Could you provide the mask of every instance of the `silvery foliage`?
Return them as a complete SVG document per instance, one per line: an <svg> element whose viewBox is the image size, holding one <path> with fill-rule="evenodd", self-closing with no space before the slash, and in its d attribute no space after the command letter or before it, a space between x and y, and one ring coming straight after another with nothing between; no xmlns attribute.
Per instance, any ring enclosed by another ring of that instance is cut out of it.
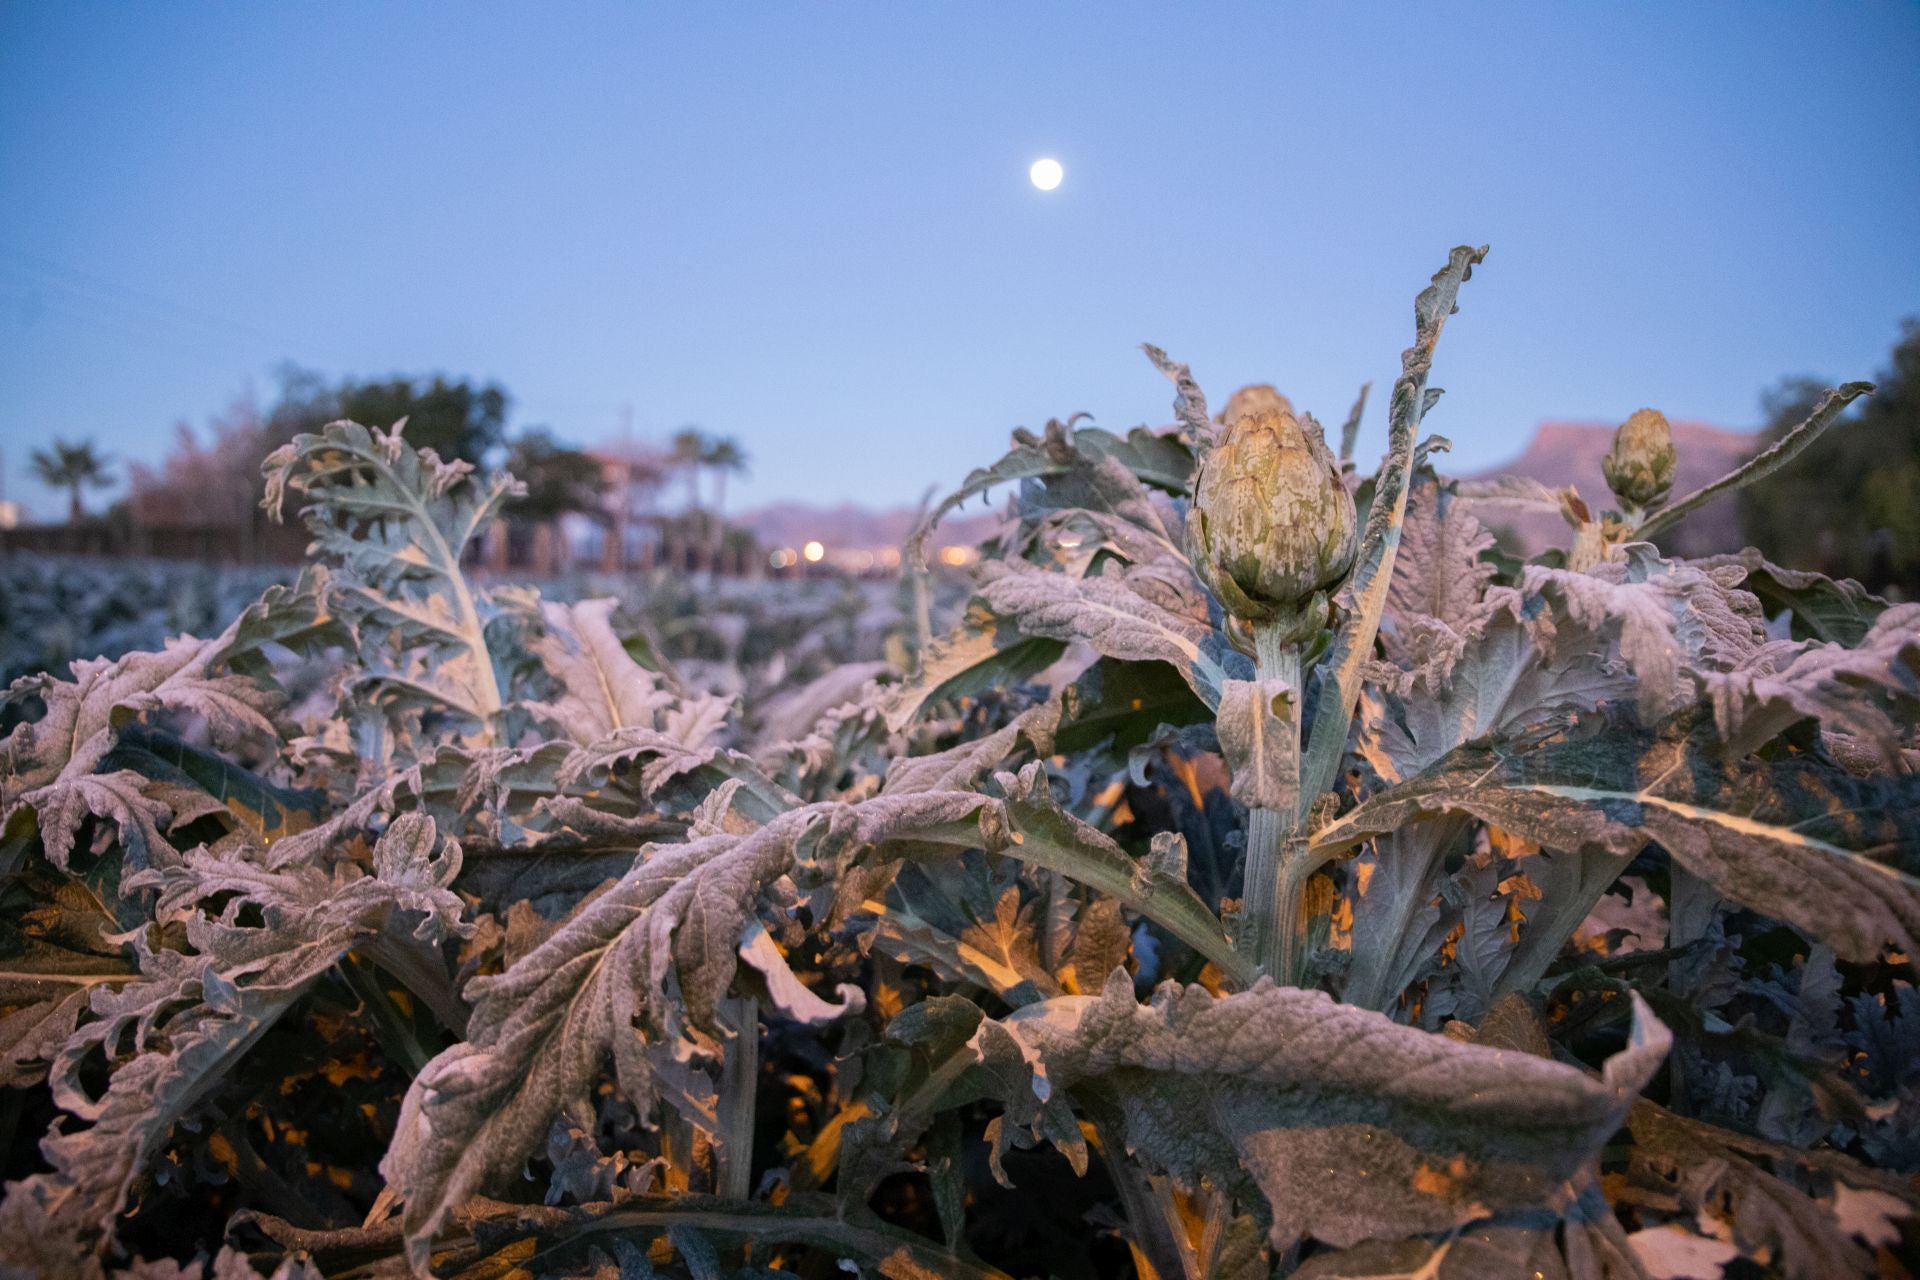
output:
<svg viewBox="0 0 1920 1280"><path fill-rule="evenodd" d="M1158 350L1180 425L1165 434L1050 422L931 510L905 551L912 570L941 516L999 484L1017 489L954 627L935 636L922 581L911 650L783 685L782 666L700 683L624 622L614 602L481 586L463 564L513 485L349 422L297 439L267 460L269 508L298 501L314 542L301 580L269 589L219 636L22 678L6 696L41 712L4 740L1 854L23 906L0 991L7 1084L47 1084L62 1118L40 1139L44 1170L7 1186L0 1223L26 1274L146 1274L120 1247L143 1196L248 1107L264 1045L315 1016L365 1027L404 1082L364 1222L300 1202L283 1184L241 1216L214 1273L496 1266L538 1255L554 1274L756 1274L810 1250L883 1275L1002 1275L969 1247L964 1126L980 1124L991 1178L1016 1181L1024 1147L1107 1168L1114 1220L1142 1275L1644 1276L1748 1259L1789 1277L1871 1269L1913 1207L1901 1173L1920 1157L1909 1049L1920 1037L1909 959L1920 942L1920 610L1744 556L1689 563L1616 536L1568 491L1573 548L1523 565L1503 558L1481 516L1526 484L1455 485L1416 443L1435 340L1478 253L1461 249L1421 299L1381 470L1351 479L1369 516L1359 562L1300 689L1267 686L1182 551L1187 486L1213 429L1197 379ZM1307 784L1306 985L1278 986L1234 946L1236 912L1193 889L1230 873L1236 823ZM755 1142L774 1031L818 1042L803 1125ZM897 1172L925 1180L937 1234L882 1221L873 1193ZM330 664L325 713L290 714L284 676L299 662ZM1805 947L1801 973L1765 968L1742 942L1777 928ZM1266 747L1281 717L1308 716L1308 750L1284 779ZM275 1178L255 1156L223 1165L251 1193ZM491 1200L528 1175L547 1181L543 1204ZM1152 830L1147 805L1187 817Z"/></svg>

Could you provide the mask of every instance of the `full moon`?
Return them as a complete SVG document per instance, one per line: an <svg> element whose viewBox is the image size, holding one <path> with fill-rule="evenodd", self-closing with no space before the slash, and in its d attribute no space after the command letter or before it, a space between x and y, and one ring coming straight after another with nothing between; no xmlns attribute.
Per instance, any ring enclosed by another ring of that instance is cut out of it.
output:
<svg viewBox="0 0 1920 1280"><path fill-rule="evenodd" d="M1032 163L1029 176L1033 186L1042 191L1052 191L1060 185L1064 176L1063 166L1057 160L1050 158L1043 158Z"/></svg>

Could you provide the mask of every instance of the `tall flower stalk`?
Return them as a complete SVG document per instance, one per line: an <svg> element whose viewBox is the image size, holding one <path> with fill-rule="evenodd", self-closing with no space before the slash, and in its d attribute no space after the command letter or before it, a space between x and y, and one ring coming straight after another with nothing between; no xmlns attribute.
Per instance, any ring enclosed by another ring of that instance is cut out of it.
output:
<svg viewBox="0 0 1920 1280"><path fill-rule="evenodd" d="M1188 529L1189 550L1196 570L1227 612L1252 628L1261 723L1278 731L1263 734L1262 764L1270 775L1250 806L1241 944L1268 973L1288 973L1298 886L1290 888L1283 873L1288 848L1298 840L1302 813L1298 788L1303 696L1302 653L1330 623L1330 597L1351 570L1358 545L1355 506L1317 421L1297 418L1275 394L1271 404L1236 396L1224 416L1224 431L1200 467Z"/></svg>
<svg viewBox="0 0 1920 1280"><path fill-rule="evenodd" d="M1305 884L1328 857L1314 851L1305 831L1316 800L1333 786L1383 614L1399 542L1420 421L1439 393L1426 387L1435 347L1462 284L1487 251L1461 245L1415 301L1416 341L1404 353L1389 412L1389 449L1377 477L1364 531L1354 538L1355 509L1316 422L1295 418L1283 397L1267 388L1230 399L1217 443L1203 426L1204 400L1187 371L1153 348L1148 353L1179 388L1175 407L1202 457L1187 538L1194 568L1228 614L1248 625L1254 638L1260 751L1244 761L1262 774L1242 792L1249 809L1239 948L1262 970L1286 985L1299 983L1307 938L1299 904ZM1303 655L1314 650L1320 675L1309 717ZM1303 725L1311 719L1312 735L1303 742ZM1230 728L1222 713L1223 741Z"/></svg>

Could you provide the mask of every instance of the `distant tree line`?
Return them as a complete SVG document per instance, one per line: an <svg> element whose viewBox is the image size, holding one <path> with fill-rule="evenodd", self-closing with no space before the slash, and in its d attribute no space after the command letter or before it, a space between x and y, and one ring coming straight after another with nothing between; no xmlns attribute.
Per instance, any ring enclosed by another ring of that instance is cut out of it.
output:
<svg viewBox="0 0 1920 1280"><path fill-rule="evenodd" d="M1776 563L1855 579L1875 592L1920 600L1920 319L1907 320L1887 366L1876 378L1877 390L1863 401L1854 419L1830 430L1789 467L1742 492L1742 519L1748 540ZM1763 444L1772 442L1807 417L1830 382L1807 377L1788 378L1764 396Z"/></svg>
<svg viewBox="0 0 1920 1280"><path fill-rule="evenodd" d="M211 423L207 437L182 423L174 447L158 467L132 466L133 491L149 517L173 505L186 516L232 518L242 501L250 507L261 495L260 460L293 437L342 418L385 428L405 418L407 441L481 468L501 464L526 483L527 493L512 506L515 516L546 520L568 512L597 513L603 508L604 471L600 459L562 440L551 427L535 424L510 435L506 426L512 399L503 387L438 376L329 381L310 371L294 368L284 372L278 398L269 409L243 398ZM716 470L715 507L724 493L724 474L742 469L745 459L736 442L688 428L675 437L667 465L649 461L641 469L659 485L669 470L684 471L690 484L689 510L702 510L696 473L709 467ZM67 470L40 478L67 488Z"/></svg>
<svg viewBox="0 0 1920 1280"><path fill-rule="evenodd" d="M665 449L623 447L599 455L577 448L544 424L508 431L511 398L503 386L441 376L330 380L310 371L289 366L270 408L243 397L201 431L181 423L173 447L158 465L130 464L130 492L105 518L137 527L224 526L257 529L263 486L260 461L280 444L342 418L385 428L405 418L407 441L484 469L503 466L526 484L526 493L509 505L509 522L523 528L570 513L583 513L605 524L608 537L622 540L629 520L640 519L658 528L663 554L673 563L691 567L716 564L724 549L739 558L739 535L723 521L727 479L746 471L748 457L738 440L689 426L676 433ZM88 520L82 492L114 483L109 460L89 442L56 441L31 456L32 471L44 484L68 491L70 522ZM656 497L675 479L685 480L685 509L660 513ZM710 498L700 482L712 475Z"/></svg>

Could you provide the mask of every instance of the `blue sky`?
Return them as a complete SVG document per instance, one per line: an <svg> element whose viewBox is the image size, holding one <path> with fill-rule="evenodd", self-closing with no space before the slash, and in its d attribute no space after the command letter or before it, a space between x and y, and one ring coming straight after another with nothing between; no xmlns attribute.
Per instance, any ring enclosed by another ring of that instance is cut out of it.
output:
<svg viewBox="0 0 1920 1280"><path fill-rule="evenodd" d="M1169 389L1136 352L1144 338L1188 361L1217 401L1242 382L1269 379L1324 418L1339 419L1363 379L1377 384L1362 451L1376 455L1414 295L1456 242L1492 244L1441 347L1434 381L1449 393L1430 419L1463 470L1513 455L1540 418L1618 418L1644 404L1733 426L1753 423L1759 391L1785 374L1870 375L1920 301L1920 9L1908 3L1762 5L826 4L47 4L0 0L0 433L8 492L51 516L61 506L25 480L25 452L55 435L94 437L122 460L158 458L178 420L202 421L290 358L333 375L440 371L502 381L516 396L515 417L587 443L613 437L624 404L642 436L692 422L739 437L755 460L735 499L906 502L998 455L1009 428L1084 409L1111 428L1166 420ZM1064 162L1066 183L1043 195L1025 177L1041 154Z"/></svg>

